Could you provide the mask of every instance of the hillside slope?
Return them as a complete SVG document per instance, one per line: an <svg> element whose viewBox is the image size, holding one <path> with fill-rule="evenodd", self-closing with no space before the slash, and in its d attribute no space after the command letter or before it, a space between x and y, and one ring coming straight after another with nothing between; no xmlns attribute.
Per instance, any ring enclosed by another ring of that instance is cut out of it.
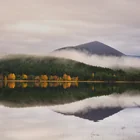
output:
<svg viewBox="0 0 140 140"><path fill-rule="evenodd" d="M14 73L18 75L18 74L20 75L24 73L28 75L39 75L43 74L52 75L63 76L65 73L70 75L74 77L74 76L78 76L81 80L86 80L92 77L92 73L99 73L101 72L113 74L116 72L108 68L97 67L84 64L84 63L77 62L72 60L59 58L55 57L41 57L23 56L14 56L16 57L12 57L0 59L0 73L6 75L9 73Z"/></svg>
<svg viewBox="0 0 140 140"><path fill-rule="evenodd" d="M79 77L79 80L110 80L130 80L134 81L135 80L139 81L140 79L140 73L139 71L134 73L132 72L125 72L121 70L114 70L107 68L93 66L87 65L83 63L77 62L72 60L59 58L55 57L43 57L23 56L14 56L16 57L12 57L0 59L0 74L8 76L7 75L10 73L15 73L16 75L20 75L24 74L38 76L43 74L47 74L48 76L55 75L61 77L65 74L67 74L73 77Z"/></svg>

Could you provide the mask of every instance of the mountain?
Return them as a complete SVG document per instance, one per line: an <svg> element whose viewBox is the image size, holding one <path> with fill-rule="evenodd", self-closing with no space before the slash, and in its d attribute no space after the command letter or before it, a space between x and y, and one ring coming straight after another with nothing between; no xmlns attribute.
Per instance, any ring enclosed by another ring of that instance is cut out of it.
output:
<svg viewBox="0 0 140 140"><path fill-rule="evenodd" d="M85 52L92 55L93 54L101 55L105 55L110 56L108 55L115 56L121 56L125 55L121 52L107 45L97 41L95 41L93 42L87 43L76 46L74 46L66 47L55 50L56 51L68 50L72 50L76 51L74 50L81 52Z"/></svg>

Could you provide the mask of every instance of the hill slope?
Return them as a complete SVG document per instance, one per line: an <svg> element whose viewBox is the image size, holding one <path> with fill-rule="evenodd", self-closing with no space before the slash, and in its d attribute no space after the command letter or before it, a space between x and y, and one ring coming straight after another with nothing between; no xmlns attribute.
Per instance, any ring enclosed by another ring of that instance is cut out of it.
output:
<svg viewBox="0 0 140 140"><path fill-rule="evenodd" d="M133 73L134 72L128 73L121 70L112 70L108 68L97 67L84 64L84 63L77 62L72 60L65 59L53 57L43 57L23 56L16 56L18 57L6 58L0 59L0 74L8 76L7 75L10 73L15 73L16 75L20 75L24 74L38 76L38 75L47 74L48 76L55 75L56 75L62 78L63 74L67 74L73 77L78 76L80 81L81 80L126 80L139 81L140 79L140 71ZM93 75L94 72L94 77Z"/></svg>
<svg viewBox="0 0 140 140"><path fill-rule="evenodd" d="M114 73L114 71L110 69L106 68L96 67L90 66L83 63L77 62L72 60L59 58L53 57L42 57L24 56L15 56L3 59L0 59L0 73L8 75L6 74L10 73L21 74L25 73L29 75L42 75L40 74L54 75L61 76L66 73L72 76L78 76L82 79L87 79L92 76L91 75L94 71L103 72L107 71L111 73Z"/></svg>
<svg viewBox="0 0 140 140"><path fill-rule="evenodd" d="M92 42L76 46L66 47L55 50L55 51L70 50L74 50L82 52L87 52L89 54L105 55L119 56L123 56L124 54L117 50L109 46L97 41L93 41L95 42Z"/></svg>

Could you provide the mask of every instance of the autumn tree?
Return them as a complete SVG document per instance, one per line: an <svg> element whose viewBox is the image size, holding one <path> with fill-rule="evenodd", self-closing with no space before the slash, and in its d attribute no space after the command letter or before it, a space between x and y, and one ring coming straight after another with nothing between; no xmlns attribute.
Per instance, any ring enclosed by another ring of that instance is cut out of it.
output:
<svg viewBox="0 0 140 140"><path fill-rule="evenodd" d="M40 81L40 77L38 76L36 76L35 79L35 81Z"/></svg>
<svg viewBox="0 0 140 140"><path fill-rule="evenodd" d="M22 74L22 78L23 80L27 80L28 78L29 77L25 74Z"/></svg>
<svg viewBox="0 0 140 140"><path fill-rule="evenodd" d="M67 78L67 74L64 74L63 76L63 80L65 80L66 82Z"/></svg>
<svg viewBox="0 0 140 140"><path fill-rule="evenodd" d="M54 77L53 75L53 80L57 81L58 79L59 81L59 77L55 75Z"/></svg>
<svg viewBox="0 0 140 140"><path fill-rule="evenodd" d="M61 77L59 77L59 81L63 81L63 78Z"/></svg>
<svg viewBox="0 0 140 140"><path fill-rule="evenodd" d="M48 76L46 75L41 75L40 79L44 81L47 81L48 80Z"/></svg>
<svg viewBox="0 0 140 140"><path fill-rule="evenodd" d="M68 82L69 81L71 81L71 76L69 74L67 77Z"/></svg>
<svg viewBox="0 0 140 140"><path fill-rule="evenodd" d="M79 78L78 77L74 77L73 76L72 81L78 81Z"/></svg>
<svg viewBox="0 0 140 140"><path fill-rule="evenodd" d="M49 80L53 80L53 76L51 75L49 78Z"/></svg>
<svg viewBox="0 0 140 140"><path fill-rule="evenodd" d="M16 77L14 73L10 73L8 76L8 80L15 80L16 78Z"/></svg>

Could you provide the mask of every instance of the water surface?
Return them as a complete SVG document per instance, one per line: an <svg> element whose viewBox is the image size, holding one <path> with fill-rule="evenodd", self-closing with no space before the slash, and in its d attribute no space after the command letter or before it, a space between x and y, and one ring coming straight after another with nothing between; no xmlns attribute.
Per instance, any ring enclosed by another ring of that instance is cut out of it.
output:
<svg viewBox="0 0 140 140"><path fill-rule="evenodd" d="M6 84L1 82L0 87L0 135L3 140L27 140L25 139L33 140L44 140L48 139L55 140L63 140L67 139L70 140L76 139L74 140L91 140L95 139L99 140L110 139L108 140L115 139L115 140L130 139L139 140L140 136L140 93L140 88L139 84L106 84L78 83L8 83Z"/></svg>

